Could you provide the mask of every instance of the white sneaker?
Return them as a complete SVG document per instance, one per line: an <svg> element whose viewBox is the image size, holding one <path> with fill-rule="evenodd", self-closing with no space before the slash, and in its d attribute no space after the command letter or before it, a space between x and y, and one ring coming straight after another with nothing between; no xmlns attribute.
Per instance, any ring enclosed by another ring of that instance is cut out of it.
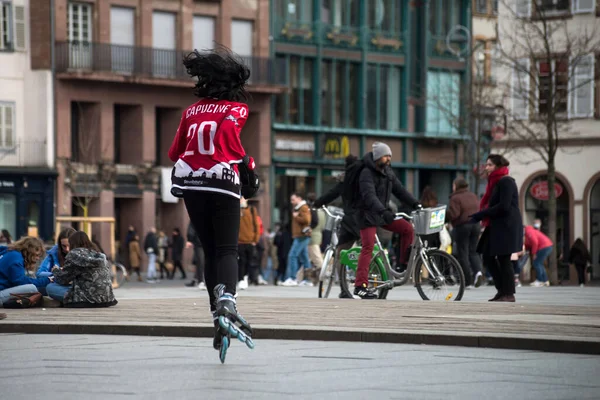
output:
<svg viewBox="0 0 600 400"><path fill-rule="evenodd" d="M258 277L258 284L261 285L268 285L268 283L260 274Z"/></svg>
<svg viewBox="0 0 600 400"><path fill-rule="evenodd" d="M148 278L146 281L146 283L153 284L157 283L156 282L156 280L151 278Z"/></svg>
<svg viewBox="0 0 600 400"><path fill-rule="evenodd" d="M298 286L298 282L295 280L291 278L287 278L282 284L281 282L281 286L291 287L296 286Z"/></svg>
<svg viewBox="0 0 600 400"><path fill-rule="evenodd" d="M248 278L246 275L243 280L241 280L238 284L238 289L241 290L246 290L248 287Z"/></svg>
<svg viewBox="0 0 600 400"><path fill-rule="evenodd" d="M583 288L586 286L583 284L578 285L581 287L579 288Z"/></svg>
<svg viewBox="0 0 600 400"><path fill-rule="evenodd" d="M198 285L198 289L205 291L207 290L207 288L205 282L200 282Z"/></svg>
<svg viewBox="0 0 600 400"><path fill-rule="evenodd" d="M313 287L314 286L313 283L307 280L305 280L301 281L298 285L298 286L302 286Z"/></svg>

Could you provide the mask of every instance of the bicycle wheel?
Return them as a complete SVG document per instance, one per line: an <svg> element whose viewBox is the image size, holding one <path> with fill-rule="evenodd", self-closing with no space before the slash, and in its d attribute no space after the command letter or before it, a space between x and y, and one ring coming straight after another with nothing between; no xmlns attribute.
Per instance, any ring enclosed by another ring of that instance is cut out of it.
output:
<svg viewBox="0 0 600 400"><path fill-rule="evenodd" d="M457 260L451 255L444 251L436 249L426 250L427 261L432 272L427 271L421 258L418 259L413 278L417 291L423 300L460 301L464 293L465 285L465 281L464 274Z"/></svg>
<svg viewBox="0 0 600 400"><path fill-rule="evenodd" d="M126 269L122 264L118 263L113 263L111 267L111 271L113 286L114 289L118 288L123 285L123 284L126 280L127 276L127 273Z"/></svg>
<svg viewBox="0 0 600 400"><path fill-rule="evenodd" d="M387 280L387 274L383 265L380 259L376 259L369 265L368 284L368 288L376 288ZM340 273L340 289L351 298L353 298L354 286L356 278L356 272L357 271L343 264ZM388 289L380 289L378 292L378 299L384 299L387 297Z"/></svg>
<svg viewBox="0 0 600 400"><path fill-rule="evenodd" d="M334 269L336 261L335 258L335 250L332 248L328 248L326 251L325 256L323 260L322 268L319 281L318 290L318 298L328 298L335 279L335 273Z"/></svg>

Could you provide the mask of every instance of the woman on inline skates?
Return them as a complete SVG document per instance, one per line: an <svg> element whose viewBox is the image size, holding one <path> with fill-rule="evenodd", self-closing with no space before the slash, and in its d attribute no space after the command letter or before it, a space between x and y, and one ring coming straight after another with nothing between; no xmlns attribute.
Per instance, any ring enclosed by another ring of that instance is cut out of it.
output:
<svg viewBox="0 0 600 400"><path fill-rule="evenodd" d="M239 214L240 191L246 198L253 196L258 189L258 180L253 171L255 162L247 155L241 144L240 135L248 116L248 107L244 102L248 97L245 86L250 76L250 70L225 47L200 53L196 50L185 57L183 63L189 75L198 79L193 93L201 99L184 110L175 138L168 153L170 158L175 164L172 175L172 192L175 196L183 197L188 214L203 246L206 260L205 279L210 298L210 306L215 326L214 348L220 351L220 358L223 363L231 337L236 337L252 349L254 345L251 339L252 331L250 325L237 313L235 296L238 277L237 249L240 219Z"/></svg>

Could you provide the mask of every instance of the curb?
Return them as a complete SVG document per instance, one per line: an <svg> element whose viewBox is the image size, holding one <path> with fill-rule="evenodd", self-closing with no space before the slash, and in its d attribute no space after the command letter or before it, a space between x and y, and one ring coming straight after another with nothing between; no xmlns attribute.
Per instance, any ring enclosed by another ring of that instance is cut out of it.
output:
<svg viewBox="0 0 600 400"><path fill-rule="evenodd" d="M267 326L257 326L253 339L333 341L433 345L506 349L579 354L600 355L600 340L568 337L516 336L498 334L470 333L439 333L432 331L373 331L342 329L324 329L316 327ZM1 322L0 333L55 334L76 334L190 337L213 338L214 329L213 325L171 325L133 324L121 325L78 323L11 323Z"/></svg>

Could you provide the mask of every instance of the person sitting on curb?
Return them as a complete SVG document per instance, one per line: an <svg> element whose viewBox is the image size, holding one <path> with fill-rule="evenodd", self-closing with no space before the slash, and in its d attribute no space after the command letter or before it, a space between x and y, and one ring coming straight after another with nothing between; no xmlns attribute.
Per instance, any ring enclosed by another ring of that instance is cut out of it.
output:
<svg viewBox="0 0 600 400"><path fill-rule="evenodd" d="M63 268L56 268L52 270L56 282L47 286L48 295L52 298L61 302L66 307L82 308L91 307L108 307L118 304L113 293L110 268L105 255L97 251L97 247L91 241L85 232L78 231L69 237L69 242L71 250L67 256Z"/></svg>
<svg viewBox="0 0 600 400"><path fill-rule="evenodd" d="M62 267L64 264L64 260L70 249L68 239L70 235L76 232L75 228L69 227L62 230L58 236L56 244L51 249L47 251L47 255L38 268L36 272L36 277L48 276L52 275L51 271L55 266Z"/></svg>
<svg viewBox="0 0 600 400"><path fill-rule="evenodd" d="M25 237L7 246L0 246L0 305L13 297L12 294L22 294L38 292L45 296L46 292L46 286L53 281L53 277L46 277L34 278L28 277L26 271L33 269L43 254L44 247L42 242L38 238L32 237Z"/></svg>

